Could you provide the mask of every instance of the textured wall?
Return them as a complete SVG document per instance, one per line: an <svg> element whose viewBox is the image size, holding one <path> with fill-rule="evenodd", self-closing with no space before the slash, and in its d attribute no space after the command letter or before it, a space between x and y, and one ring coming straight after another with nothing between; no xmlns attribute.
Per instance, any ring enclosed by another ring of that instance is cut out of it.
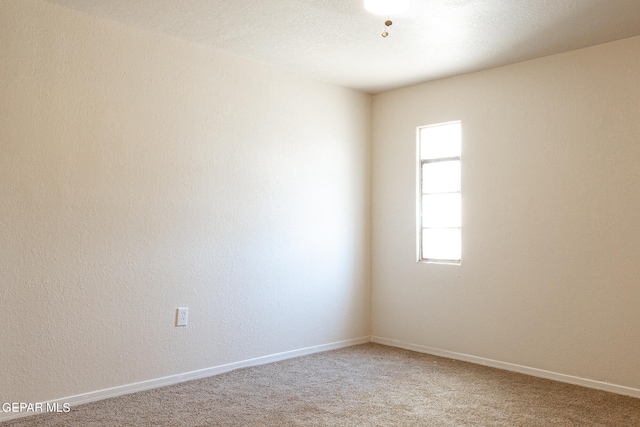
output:
<svg viewBox="0 0 640 427"><path fill-rule="evenodd" d="M640 196L640 37L630 39L509 66L384 93L374 98L372 227L373 335L410 344L476 356L640 389L640 262ZM463 128L463 258L461 266L416 264L415 256L415 130L417 126L461 119Z"/></svg>
<svg viewBox="0 0 640 427"><path fill-rule="evenodd" d="M34 0L0 0L0 334L0 402L41 401L146 380L270 354L369 335L370 96L291 75L164 36L133 29ZM190 322L187 329L173 326L177 306L189 306Z"/></svg>

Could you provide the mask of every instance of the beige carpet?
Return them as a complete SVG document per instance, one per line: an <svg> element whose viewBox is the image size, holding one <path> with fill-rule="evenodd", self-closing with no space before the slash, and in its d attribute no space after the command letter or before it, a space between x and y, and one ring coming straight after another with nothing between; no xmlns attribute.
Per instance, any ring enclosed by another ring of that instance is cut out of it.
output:
<svg viewBox="0 0 640 427"><path fill-rule="evenodd" d="M236 371L213 377L147 391L75 407L68 414L47 414L10 421L1 426L446 426L640 426L640 399L608 393L375 344L367 344Z"/></svg>

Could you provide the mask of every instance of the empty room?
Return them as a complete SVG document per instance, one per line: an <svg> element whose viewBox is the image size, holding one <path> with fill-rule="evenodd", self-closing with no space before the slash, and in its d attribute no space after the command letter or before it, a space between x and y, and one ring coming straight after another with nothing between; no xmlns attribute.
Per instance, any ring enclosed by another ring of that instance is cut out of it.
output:
<svg viewBox="0 0 640 427"><path fill-rule="evenodd" d="M0 0L0 424L8 426L203 425L236 426L640 426L640 132L640 0L260 0Z"/></svg>

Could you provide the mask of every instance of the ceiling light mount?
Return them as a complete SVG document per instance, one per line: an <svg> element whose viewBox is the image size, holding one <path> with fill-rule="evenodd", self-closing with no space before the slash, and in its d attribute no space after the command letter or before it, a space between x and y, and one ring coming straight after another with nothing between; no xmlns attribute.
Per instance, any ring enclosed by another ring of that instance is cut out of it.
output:
<svg viewBox="0 0 640 427"><path fill-rule="evenodd" d="M410 5L410 0L364 0L364 6L366 10L373 14L380 15L396 15L402 13L408 9Z"/></svg>
<svg viewBox="0 0 640 427"><path fill-rule="evenodd" d="M364 0L364 6L366 10L373 14L380 15L386 15L385 27L382 33L382 37L385 38L389 35L388 29L392 24L392 22L388 16L399 14L407 10L410 4L410 0Z"/></svg>

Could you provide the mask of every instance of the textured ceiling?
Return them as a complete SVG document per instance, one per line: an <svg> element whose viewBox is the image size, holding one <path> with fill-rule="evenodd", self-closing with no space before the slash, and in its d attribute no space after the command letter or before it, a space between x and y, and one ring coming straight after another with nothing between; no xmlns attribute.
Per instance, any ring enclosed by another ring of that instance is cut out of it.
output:
<svg viewBox="0 0 640 427"><path fill-rule="evenodd" d="M629 37L640 34L640 0L413 0L409 10L400 15L391 17L393 24L386 39L381 36L386 18L369 14L363 8L361 0L46 0L52 3L136 27L167 34L232 54L320 80L372 93L454 75L485 69Z"/></svg>

